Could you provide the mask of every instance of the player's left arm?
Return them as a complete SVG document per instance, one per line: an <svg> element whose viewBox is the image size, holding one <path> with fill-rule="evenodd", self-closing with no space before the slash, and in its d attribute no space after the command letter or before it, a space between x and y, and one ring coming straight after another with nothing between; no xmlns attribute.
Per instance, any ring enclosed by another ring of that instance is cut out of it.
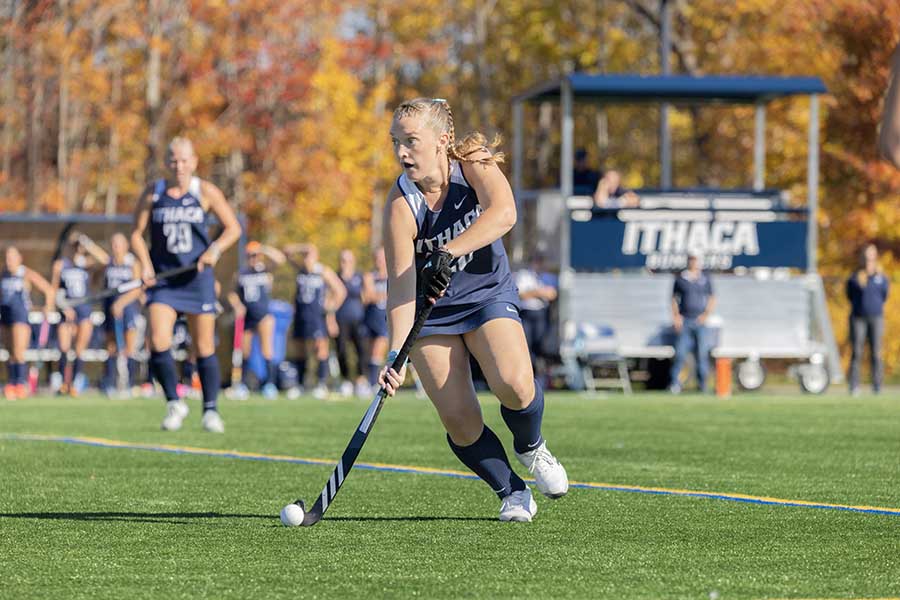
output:
<svg viewBox="0 0 900 600"><path fill-rule="evenodd" d="M198 271L202 271L205 266L214 267L223 252L233 245L241 236L241 226L234 211L219 188L210 182L203 180L201 184L201 195L207 205L207 209L215 215L223 226L223 231L209 246L205 252L198 259Z"/></svg>
<svg viewBox="0 0 900 600"><path fill-rule="evenodd" d="M347 295L347 291L345 285L332 269L325 267L322 271L323 278L328 289L328 293L326 299L326 311L331 312L336 311L343 303Z"/></svg>
<svg viewBox="0 0 900 600"><path fill-rule="evenodd" d="M711 283L707 280L707 292L708 294L706 306L703 312L698 319L701 324L705 324L710 314L714 311L716 304L716 297L713 290Z"/></svg>
<svg viewBox="0 0 900 600"><path fill-rule="evenodd" d="M888 89L884 103L884 108L879 137L879 148L882 155L900 170L900 46L899 44L892 54Z"/></svg>
<svg viewBox="0 0 900 600"><path fill-rule="evenodd" d="M462 162L462 169L466 179L474 190L483 209L483 213L477 218L467 230L446 245L446 250L456 257L463 256L486 246L499 239L513 228L517 219L517 211L511 187L497 164L492 162ZM479 150L466 157L473 161L483 161L491 156L488 150Z"/></svg>
<svg viewBox="0 0 900 600"><path fill-rule="evenodd" d="M52 311L55 305L55 289L51 283L41 275L32 269L25 267L24 278L31 286L35 287L43 294L45 302L45 311Z"/></svg>

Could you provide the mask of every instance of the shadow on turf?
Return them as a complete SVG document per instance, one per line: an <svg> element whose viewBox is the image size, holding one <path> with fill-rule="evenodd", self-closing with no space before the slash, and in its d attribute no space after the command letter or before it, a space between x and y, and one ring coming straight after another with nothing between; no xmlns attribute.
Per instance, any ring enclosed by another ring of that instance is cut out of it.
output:
<svg viewBox="0 0 900 600"><path fill-rule="evenodd" d="M175 512L147 513L127 512L29 512L25 513L0 513L0 519L7 518L88 521L119 521L143 523L189 524L188 519L213 519L217 518L238 519L260 519L269 520L278 519L277 515L239 514L208 512L179 513ZM328 517L326 521L347 522L417 522L440 521L496 521L496 519L483 517L447 516L356 516Z"/></svg>
<svg viewBox="0 0 900 600"><path fill-rule="evenodd" d="M263 519L270 520L278 517L271 515L243 514L235 514L211 512L178 513L174 512L149 513L127 512L43 512L30 512L28 513L0 513L0 519L7 518L89 521L119 521L148 523L185 524L189 523L186 519L208 519L212 518L245 519Z"/></svg>

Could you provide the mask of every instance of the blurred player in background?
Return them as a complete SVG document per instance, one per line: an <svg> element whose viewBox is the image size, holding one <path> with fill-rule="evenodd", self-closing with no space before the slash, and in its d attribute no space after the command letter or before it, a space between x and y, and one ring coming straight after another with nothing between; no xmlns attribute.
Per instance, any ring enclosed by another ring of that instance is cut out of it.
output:
<svg viewBox="0 0 900 600"><path fill-rule="evenodd" d="M44 319L54 307L55 292L51 284L42 276L23 264L21 254L15 246L8 246L5 251L5 266L0 276L0 330L3 336L3 344L10 354L7 364L7 382L4 388L4 396L9 400L22 399L28 395L25 355L31 339L31 327L28 320L28 314L31 306L30 295L31 288L37 288L44 296Z"/></svg>
<svg viewBox="0 0 900 600"><path fill-rule="evenodd" d="M317 369L317 384L312 392L315 398L322 399L327 397L328 391L326 384L328 374L329 340L325 319L325 311L334 312L343 302L346 295L346 289L340 279L332 269L320 263L317 247L312 244L294 244L283 249L289 261L296 269L296 289L294 307L292 346L299 385L289 395L294 398L302 393L307 360L311 348L318 362Z"/></svg>
<svg viewBox="0 0 900 600"><path fill-rule="evenodd" d="M72 231L64 248L62 257L53 263L51 284L56 292L64 294L66 302L69 306L60 311L61 321L57 328L57 337L60 354L58 365L58 373L51 387L55 389L61 394L78 395L81 387L81 376L83 365L83 355L89 344L93 330L93 323L90 318L93 308L90 304L77 304L78 300L86 297L90 291L91 269L98 265L106 265L109 261L109 255L86 235ZM74 347L75 355L70 376L67 376L68 353Z"/></svg>
<svg viewBox="0 0 900 600"><path fill-rule="evenodd" d="M104 301L106 344L108 356L105 364L102 388L108 393L116 388L117 364L121 355L127 362L127 384L129 389L135 385L138 363L135 357L137 340L136 318L140 311L140 299L144 293L138 289L121 295L108 298ZM106 266L104 274L104 284L107 289L115 288L124 283L141 278L140 267L138 263L130 252L127 239L122 233L115 233L110 240L111 256Z"/></svg>
<svg viewBox="0 0 900 600"><path fill-rule="evenodd" d="M388 347L388 337L386 308L387 298L387 283L388 279L384 248L379 246L373 253L374 270L364 275L363 292L363 300L365 304L364 324L366 328L369 341L367 360L367 381L370 389L366 392L371 394L371 389L377 385L379 371L386 358Z"/></svg>
<svg viewBox="0 0 900 600"><path fill-rule="evenodd" d="M155 286L148 290L151 359L150 367L162 387L167 401L167 413L162 424L163 430L179 430L189 410L177 394L175 366L171 351L173 331L178 312L186 313L197 355L197 367L203 390L203 429L212 432L224 432L224 424L217 410L217 400L220 384L220 372L215 350L216 291L213 270L222 253L240 237L241 229L234 212L217 186L194 175L198 160L192 144L187 138L177 137L170 142L167 154L168 178L153 182L144 190L135 213L134 227L131 237L132 246L142 266L142 277L146 286ZM156 281L157 273L197 263L196 269L162 281ZM212 212L224 228L217 240L209 241L208 217ZM144 232L150 230L150 249L144 242Z"/></svg>
<svg viewBox="0 0 900 600"><path fill-rule="evenodd" d="M389 367L414 323L416 308L432 301L435 306L409 356L447 431L448 444L461 462L482 478L501 499L500 521L531 521L538 509L525 482L512 470L500 439L485 425L473 385L469 362L470 353L478 361L491 388L501 402L501 415L512 434L517 458L535 477L539 491L554 499L568 492L566 471L548 449L542 435L543 393L532 372L527 343L518 313L518 297L501 237L516 224L516 205L509 185L483 135L475 133L456 141L450 105L442 99L417 99L402 103L394 112L391 134L395 155L403 171L389 193L385 207L385 246L389 279L387 307L391 353L379 379L391 395L402 385L405 367L398 373Z"/></svg>
<svg viewBox="0 0 900 600"><path fill-rule="evenodd" d="M878 250L874 244L867 244L861 256L862 266L846 282L846 295L851 305L849 329L852 346L851 362L848 379L849 391L854 395L859 395L860 373L860 365L867 340L869 344L873 393L880 393L883 377L882 343L884 334L884 306L889 293L889 283L878 261Z"/></svg>
<svg viewBox="0 0 900 600"><path fill-rule="evenodd" d="M544 375L544 368L538 368L538 362L544 355L543 344L550 327L550 305L558 296L557 286L550 284L548 274L544 272L543 257L540 253L533 253L528 268L523 268L516 272L516 283L521 301L522 309L520 313L533 367L540 376Z"/></svg>
<svg viewBox="0 0 900 600"><path fill-rule="evenodd" d="M270 312L269 306L273 282L273 278L266 261L270 261L274 267L286 263L286 255L276 248L251 241L246 244L246 267L236 274L234 290L229 292L228 299L237 316L244 319L244 325L241 343L244 360L241 376L242 382L246 390L246 361L252 347L253 336L258 334L260 350L266 364L266 375L262 382L261 391L266 398L274 398L277 394L276 379L277 365L274 359L274 344L275 318Z"/></svg>
<svg viewBox="0 0 900 600"><path fill-rule="evenodd" d="M688 259L688 268L676 276L673 288L671 306L674 330L676 334L675 353L670 373L669 391L676 394L681 392L682 388L680 374L688 354L693 351L695 355L697 381L700 393L707 392L706 385L709 371L710 351L710 342L706 322L715 307L716 302L710 277L701 269L699 256L692 254Z"/></svg>
<svg viewBox="0 0 900 600"><path fill-rule="evenodd" d="M363 365L366 358L366 351L368 332L363 322L365 314L363 299L364 276L356 270L356 258L351 250L345 249L340 252L339 261L339 276L346 289L346 296L336 313L336 319L339 331L337 338L337 353L342 380L340 393L347 398L355 393L360 396L367 395L367 386L363 371ZM351 343L356 353L356 377L352 377L350 371L349 351Z"/></svg>

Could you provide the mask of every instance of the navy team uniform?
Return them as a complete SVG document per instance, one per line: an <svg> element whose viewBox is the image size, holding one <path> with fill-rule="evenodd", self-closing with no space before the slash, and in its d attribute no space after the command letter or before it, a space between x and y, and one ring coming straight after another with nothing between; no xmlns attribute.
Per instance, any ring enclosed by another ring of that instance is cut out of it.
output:
<svg viewBox="0 0 900 600"><path fill-rule="evenodd" d="M508 318L520 323L519 298L502 241L498 239L473 253L458 258L450 284L444 296L437 301L418 337L443 334L460 335L476 329L492 319ZM419 274L430 254L463 233L483 212L475 191L466 180L459 162L451 161L449 190L440 211L430 211L421 190L403 173L398 180L398 185L415 217L418 229L414 242L416 269ZM448 444L459 460L482 478L501 499L515 492L525 490L526 484L511 468L500 440L486 424L481 437L469 446L459 446L447 435ZM535 379L535 397L526 409L515 411L501 405L501 415L512 433L516 451L522 453L538 447L543 441L540 429L543 411L543 390ZM417 309L426 301L418 292Z"/></svg>
<svg viewBox="0 0 900 600"><path fill-rule="evenodd" d="M208 217L201 204L201 179L193 177L185 194L177 199L168 194L166 180L160 179L154 185L150 218L151 260L156 274L195 263L209 247ZM213 268L206 268L202 271L195 270L159 282L155 288L148 290L148 304L160 303L169 306L179 313L194 314L216 314L216 298ZM203 390L203 410L216 410L220 378L217 357L213 354L205 357L198 357L197 367ZM151 351L152 372L162 386L168 401L178 400L175 376L175 367L170 348L161 352Z"/></svg>
<svg viewBox="0 0 900 600"><path fill-rule="evenodd" d="M386 306L387 278L374 271L372 275L375 290L381 299L365 306L364 323L369 338L388 337ZM377 383L378 373L380 369L380 365L373 356L370 356L367 378L370 385L374 387Z"/></svg>
<svg viewBox="0 0 900 600"><path fill-rule="evenodd" d="M293 328L293 338L301 340L319 339L328 336L325 321L325 282L322 274L323 268L321 264L316 264L312 272L308 272L304 269L299 271L296 276L296 289ZM317 376L320 384L324 383L328 373L328 362L324 360L319 362L317 370ZM299 381L302 386L306 369L306 358L298 358L295 362Z"/></svg>
<svg viewBox="0 0 900 600"><path fill-rule="evenodd" d="M255 268L249 267L243 269L239 272L237 286L237 294L240 300L246 308L244 328L251 331L256 328L261 320L269 314L269 305L271 293L272 281L270 274L261 263Z"/></svg>
<svg viewBox="0 0 900 600"><path fill-rule="evenodd" d="M349 379L348 343L352 342L357 354L358 371L362 372L362 358L364 354L364 340L367 336L367 330L363 323L365 312L361 297L363 284L362 274L354 272L349 279L341 278L348 292L343 303L337 311L335 316L339 327L339 335L337 339L337 351L341 374L345 379Z"/></svg>
<svg viewBox="0 0 900 600"><path fill-rule="evenodd" d="M387 277L381 277L378 272L372 272L375 290L382 299L374 303L366 305L365 310L364 323L368 331L368 338L388 337L386 306Z"/></svg>
<svg viewBox="0 0 900 600"><path fill-rule="evenodd" d="M89 288L90 274L84 266L73 261L65 257L62 261L62 268L60 274L60 286L65 292L66 298L72 303L88 295ZM85 319L89 318L93 309L90 304L78 304L72 307L75 314L75 322L79 323Z"/></svg>
<svg viewBox="0 0 900 600"><path fill-rule="evenodd" d="M28 314L30 307L30 302L25 283L25 267L23 264L13 273L5 269L0 276L0 325L9 326L18 323L28 323Z"/></svg>
<svg viewBox="0 0 900 600"><path fill-rule="evenodd" d="M23 264L13 273L5 269L0 276L0 325L7 327L20 323L27 324L30 305L29 295L26 291L25 278L25 267ZM7 365L8 383L14 385L26 383L26 371L25 364L13 362L12 355Z"/></svg>
<svg viewBox="0 0 900 600"><path fill-rule="evenodd" d="M117 264L111 259L104 272L104 281L106 289L112 289L132 280L134 276L133 266L134 262L133 256L129 254L123 264ZM125 306L121 317L124 330L134 329L136 317L139 311L139 302L135 301ZM115 335L115 318L112 311L112 306L119 295L104 299L104 311L105 317L104 326L106 333Z"/></svg>
<svg viewBox="0 0 900 600"><path fill-rule="evenodd" d="M118 264L111 258L104 271L104 284L107 289L114 289L134 278L134 255L128 254L122 264ZM124 344L124 340L120 340L116 330L117 324L112 309L113 304L119 295L105 299L103 307L105 316L104 327L107 336L115 336L117 345ZM140 309L140 304L137 300L124 307L120 320L122 333L136 328L136 317ZM104 387L110 388L114 387L115 377L115 367L116 355L111 355L107 357L104 369ZM139 365L134 357L129 356L127 360L128 378L129 387L134 385ZM117 352L124 352L127 348L119 347Z"/></svg>
<svg viewBox="0 0 900 600"><path fill-rule="evenodd" d="M200 203L200 178L193 177L186 194L178 199L168 195L165 179L157 181L154 188L150 224L151 249L150 256L156 274L195 263L210 245L207 216ZM216 299L213 269L205 269L201 271L193 271L162 281L148 293L148 304L161 303L169 306L178 312L189 314L215 314Z"/></svg>
<svg viewBox="0 0 900 600"><path fill-rule="evenodd" d="M420 334L420 338L436 334L459 335L478 328L489 320L497 318L510 318L519 322L519 298L502 241L498 239L491 244L458 259L450 286L443 297L436 302ZM420 272L431 253L461 234L483 213L474 189L469 186L458 163L454 161L451 165L450 186L441 210L436 212L429 209L421 192L403 173L398 180L398 185L415 217L418 227L415 243L416 271ZM417 299L417 309L425 301L420 295Z"/></svg>

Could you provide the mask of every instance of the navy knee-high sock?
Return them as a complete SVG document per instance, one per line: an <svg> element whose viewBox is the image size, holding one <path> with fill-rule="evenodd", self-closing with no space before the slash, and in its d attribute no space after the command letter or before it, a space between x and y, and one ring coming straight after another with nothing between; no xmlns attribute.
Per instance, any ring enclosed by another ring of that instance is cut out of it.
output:
<svg viewBox="0 0 900 600"><path fill-rule="evenodd" d="M28 383L28 364L23 362L18 363L18 383L23 385Z"/></svg>
<svg viewBox="0 0 900 600"><path fill-rule="evenodd" d="M515 451L520 454L533 450L539 446L543 440L541 433L541 428L544 405L544 399L542 387L539 382L535 379L535 395L529 406L521 410L512 410L501 405L501 414L507 426L512 433Z"/></svg>
<svg viewBox="0 0 900 600"><path fill-rule="evenodd" d="M65 382L66 369L68 362L68 352L61 352L58 362L58 370L62 377Z"/></svg>
<svg viewBox="0 0 900 600"><path fill-rule="evenodd" d="M103 387L115 387L116 382L115 371L115 365L117 358L115 355L109 355L104 364Z"/></svg>
<svg viewBox="0 0 900 600"><path fill-rule="evenodd" d="M139 362L135 359L131 357L127 358L128 377L128 385L133 386L136 384L139 367Z"/></svg>
<svg viewBox="0 0 900 600"><path fill-rule="evenodd" d="M206 357L198 357L197 364L197 369L201 384L203 397L203 408L204 412L208 410L216 410L217 406L217 399L220 386L220 371L217 357L214 354Z"/></svg>
<svg viewBox="0 0 900 600"><path fill-rule="evenodd" d="M7 363L8 383L14 385L19 384L24 382L21 379L21 371L20 367L22 363L14 362L11 361Z"/></svg>
<svg viewBox="0 0 900 600"><path fill-rule="evenodd" d="M277 377L277 361L273 359L269 359L266 364L267 368L267 374L265 383L275 385Z"/></svg>
<svg viewBox="0 0 900 600"><path fill-rule="evenodd" d="M76 356L75 360L73 361L72 376L72 381L74 382L76 378L81 373L83 365L83 361L80 357Z"/></svg>
<svg viewBox="0 0 900 600"><path fill-rule="evenodd" d="M193 375L196 371L197 367L194 361L189 360L185 360L182 364L182 383L191 386L193 379Z"/></svg>
<svg viewBox="0 0 900 600"><path fill-rule="evenodd" d="M379 371L380 373L380 365L375 362L370 362L368 365L368 381L371 386L375 386L377 382Z"/></svg>
<svg viewBox="0 0 900 600"><path fill-rule="evenodd" d="M165 396L168 401L174 400L178 400L176 376L174 359L169 349L160 352L152 351L150 361L150 369L153 376L161 385Z"/></svg>
<svg viewBox="0 0 900 600"><path fill-rule="evenodd" d="M304 385L306 370L307 360L304 356L304 358L299 358L294 360L294 364L297 371L297 383L300 387Z"/></svg>
<svg viewBox="0 0 900 600"><path fill-rule="evenodd" d="M485 425L482 434L476 442L468 446L457 446L447 434L447 441L455 455L470 469L489 485L499 498L503 499L514 491L524 490L526 486L523 480L512 470L505 451L499 439L493 431Z"/></svg>
<svg viewBox="0 0 900 600"><path fill-rule="evenodd" d="M318 361L317 374L318 382L320 385L324 384L327 379L329 370L328 358Z"/></svg>

